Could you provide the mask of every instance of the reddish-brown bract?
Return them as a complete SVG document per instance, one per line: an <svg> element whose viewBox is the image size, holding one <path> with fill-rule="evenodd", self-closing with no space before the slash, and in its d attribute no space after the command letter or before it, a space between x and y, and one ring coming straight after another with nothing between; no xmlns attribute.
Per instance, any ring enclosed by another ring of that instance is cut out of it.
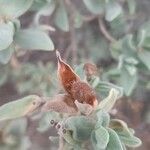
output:
<svg viewBox="0 0 150 150"><path fill-rule="evenodd" d="M56 54L58 62L58 69L57 74L58 72L58 77L63 87L66 91L67 92L70 94L71 94L71 88L73 83L80 80L80 79L74 72L70 66L63 61L62 60L60 55L58 51L56 51Z"/></svg>
<svg viewBox="0 0 150 150"><path fill-rule="evenodd" d="M81 81L79 77L72 69L69 65L62 60L58 51L56 51L56 53L58 61L58 76L61 83L63 87L66 91L72 98L73 103L76 100L80 102L81 103L85 103L89 104L94 107L95 106L96 106L98 102L97 103L96 95L94 91L90 86L88 83Z"/></svg>

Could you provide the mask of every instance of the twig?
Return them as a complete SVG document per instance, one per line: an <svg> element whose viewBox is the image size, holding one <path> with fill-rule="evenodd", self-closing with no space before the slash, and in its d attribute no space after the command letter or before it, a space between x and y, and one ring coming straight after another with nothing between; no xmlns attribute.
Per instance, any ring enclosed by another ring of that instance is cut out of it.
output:
<svg viewBox="0 0 150 150"><path fill-rule="evenodd" d="M92 21L98 17L97 15L93 15L85 16L84 15L82 16L84 21L87 22L88 22Z"/></svg>
<svg viewBox="0 0 150 150"><path fill-rule="evenodd" d="M114 37L113 38L107 30L103 21L102 17L99 17L98 19L99 27L102 33L108 41L112 43L117 41Z"/></svg>

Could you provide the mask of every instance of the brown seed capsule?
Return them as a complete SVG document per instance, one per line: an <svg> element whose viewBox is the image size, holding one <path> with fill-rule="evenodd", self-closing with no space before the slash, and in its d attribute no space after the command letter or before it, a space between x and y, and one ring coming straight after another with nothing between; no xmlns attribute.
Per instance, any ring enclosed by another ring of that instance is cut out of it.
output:
<svg viewBox="0 0 150 150"><path fill-rule="evenodd" d="M77 76L79 75L76 75L70 66L62 60L59 52L57 51L56 50L56 54L58 62L58 70L57 74L58 72L58 77L64 89L70 94L71 94L71 87L73 83L80 80L81 79Z"/></svg>
<svg viewBox="0 0 150 150"><path fill-rule="evenodd" d="M85 103L89 104L94 107L95 105L96 107L97 103L96 95L94 91L90 86L88 83L81 81L79 77L73 70L69 65L62 60L59 52L57 50L56 53L58 61L58 76L60 80L62 85L66 91L71 97L73 102L76 100L80 102L81 103Z"/></svg>

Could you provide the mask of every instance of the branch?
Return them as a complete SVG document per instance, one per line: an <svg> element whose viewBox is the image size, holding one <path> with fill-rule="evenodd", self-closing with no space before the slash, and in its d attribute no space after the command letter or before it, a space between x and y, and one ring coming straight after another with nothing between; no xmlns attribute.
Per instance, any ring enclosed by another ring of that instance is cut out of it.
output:
<svg viewBox="0 0 150 150"><path fill-rule="evenodd" d="M93 15L89 16L91 15L87 16L84 15L82 16L84 21L87 22L94 21L92 20L97 19L98 16L97 15Z"/></svg>
<svg viewBox="0 0 150 150"><path fill-rule="evenodd" d="M102 18L100 16L98 19L99 27L102 33L108 41L112 43L118 41L111 35L110 34L107 30L104 23Z"/></svg>

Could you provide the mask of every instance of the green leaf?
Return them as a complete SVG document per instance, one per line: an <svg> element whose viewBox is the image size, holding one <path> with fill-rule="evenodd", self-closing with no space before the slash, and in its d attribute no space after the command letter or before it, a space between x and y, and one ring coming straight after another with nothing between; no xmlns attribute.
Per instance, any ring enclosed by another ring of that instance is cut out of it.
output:
<svg viewBox="0 0 150 150"><path fill-rule="evenodd" d="M119 96L119 91L115 89L111 89L109 93L108 97L107 97L103 100L101 102L97 108L97 109L101 109L107 112L109 112L111 110Z"/></svg>
<svg viewBox="0 0 150 150"><path fill-rule="evenodd" d="M39 11L42 7L44 7L50 3L52 1L50 0L50 2L49 2L46 0L34 0L30 8L31 11L35 11L35 12Z"/></svg>
<svg viewBox="0 0 150 150"><path fill-rule="evenodd" d="M103 13L105 4L105 1L103 0L83 0L84 3L89 10L90 11L95 14L99 14Z"/></svg>
<svg viewBox="0 0 150 150"><path fill-rule="evenodd" d="M1 51L0 52L0 63L5 64L7 64L11 58L12 55L14 51L14 46L12 45L8 47L8 48Z"/></svg>
<svg viewBox="0 0 150 150"><path fill-rule="evenodd" d="M136 4L138 4L134 1L136 0L127 0L128 7L130 15L133 15L134 14L136 9Z"/></svg>
<svg viewBox="0 0 150 150"><path fill-rule="evenodd" d="M138 56L139 58L148 69L150 70L150 61L149 60L150 56L150 52L146 50L141 50L143 51L138 52Z"/></svg>
<svg viewBox="0 0 150 150"><path fill-rule="evenodd" d="M121 97L123 95L123 91L122 87L117 86L111 83L104 81L99 81L99 83L96 88L97 93L100 93L101 97L101 98L105 98L108 94L111 89L113 88L117 90L118 90L119 94L118 97Z"/></svg>
<svg viewBox="0 0 150 150"><path fill-rule="evenodd" d="M126 64L124 65L129 74L132 76L136 75L137 72L137 68L133 65Z"/></svg>
<svg viewBox="0 0 150 150"><path fill-rule="evenodd" d="M73 132L72 135L74 140L81 141L89 139L92 131L94 128L95 124L92 122L94 121L89 119L89 118L82 116L73 116L75 117L71 117L67 119L65 123L66 129L71 130Z"/></svg>
<svg viewBox="0 0 150 150"><path fill-rule="evenodd" d="M109 137L109 142L107 146L106 150L123 150L122 144L116 132L113 130L109 128L108 127Z"/></svg>
<svg viewBox="0 0 150 150"><path fill-rule="evenodd" d="M71 144L72 145L77 145L79 143L77 141L73 139L71 131L67 130L65 134L63 134L63 136L67 143Z"/></svg>
<svg viewBox="0 0 150 150"><path fill-rule="evenodd" d="M138 64L138 60L136 58L132 57L129 57L125 58L125 61L129 64L133 65L137 65Z"/></svg>
<svg viewBox="0 0 150 150"><path fill-rule="evenodd" d="M124 121L117 119L111 119L110 124L109 123L110 128L116 131L117 133L117 131L120 132L126 132L130 135L133 135L129 129L127 125Z"/></svg>
<svg viewBox="0 0 150 150"><path fill-rule="evenodd" d="M149 50L150 46L150 30L149 26L150 22L147 22L143 24L139 31L137 39L138 45L139 48L143 47L144 48L148 48Z"/></svg>
<svg viewBox="0 0 150 150"><path fill-rule="evenodd" d="M139 48L143 46L144 41L146 37L146 30L145 29L141 29L138 33L137 38L137 47L139 47Z"/></svg>
<svg viewBox="0 0 150 150"><path fill-rule="evenodd" d="M21 25L20 20L16 19L14 19L13 22L15 30L16 33L18 30L20 30Z"/></svg>
<svg viewBox="0 0 150 150"><path fill-rule="evenodd" d="M127 57L135 57L136 53L136 48L134 43L133 36L132 34L129 34L125 36L122 40L122 49L121 49L124 56Z"/></svg>
<svg viewBox="0 0 150 150"><path fill-rule="evenodd" d="M133 75L129 75L131 74L125 69L127 68L123 68L121 72L120 81L120 85L123 87L124 91L127 96L131 95L131 94L135 87L137 83L137 74Z"/></svg>
<svg viewBox="0 0 150 150"><path fill-rule="evenodd" d="M141 140L133 135L134 133L130 128L129 129L127 125L124 121L117 119L112 119L110 122L110 128L112 128L118 135L120 139L123 143L129 147L137 147L141 145Z"/></svg>
<svg viewBox="0 0 150 150"><path fill-rule="evenodd" d="M34 19L34 22L39 25L40 23L40 17L43 16L49 16L54 12L55 8L55 2L53 1L49 2L51 3L46 4L38 11L37 12Z"/></svg>
<svg viewBox="0 0 150 150"><path fill-rule="evenodd" d="M112 57L116 59L117 61L120 55L121 55L122 45L122 40L118 40L117 42L111 43L111 53Z"/></svg>
<svg viewBox="0 0 150 150"><path fill-rule="evenodd" d="M0 109L0 121L11 119L13 119L25 116L26 115L33 112L34 111L43 103L40 98L41 97L39 97L35 95L32 95L25 97L19 100L10 102L1 106Z"/></svg>
<svg viewBox="0 0 150 150"><path fill-rule="evenodd" d="M110 117L109 114L104 111L100 110L99 110L96 115L97 115L97 118L98 120L96 124L96 128L100 126L107 127L108 126L110 121Z"/></svg>
<svg viewBox="0 0 150 150"><path fill-rule="evenodd" d="M63 31L67 32L68 30L69 32L69 24L68 15L65 7L63 1L60 1L59 6L57 7L54 21L57 27Z"/></svg>
<svg viewBox="0 0 150 150"><path fill-rule="evenodd" d="M118 134L120 138L120 139L126 146L131 147L139 147L142 143L140 139L134 136L128 136L120 135Z"/></svg>
<svg viewBox="0 0 150 150"><path fill-rule="evenodd" d="M9 18L13 19L18 17L25 13L30 7L32 4L33 0L0 0L0 16L5 17L11 19Z"/></svg>
<svg viewBox="0 0 150 150"><path fill-rule="evenodd" d="M112 21L116 18L122 13L122 9L120 5L116 2L114 1L109 1L107 5L106 6L106 10L105 19L108 21Z"/></svg>
<svg viewBox="0 0 150 150"><path fill-rule="evenodd" d="M113 36L118 38L121 37L122 37L122 34L123 36L126 31L126 29L127 23L123 14L122 12L120 15L115 18L115 19L110 22L109 23L111 31Z"/></svg>
<svg viewBox="0 0 150 150"><path fill-rule="evenodd" d="M109 141L109 134L107 130L103 127L102 126L97 129L93 131L92 130L91 136L91 140L94 148L97 149L105 149L106 148Z"/></svg>
<svg viewBox="0 0 150 150"><path fill-rule="evenodd" d="M95 89L98 85L99 83L100 85L100 78L96 76L92 76L92 78L90 82L90 85Z"/></svg>
<svg viewBox="0 0 150 150"><path fill-rule="evenodd" d="M54 47L53 43L48 35L44 32L39 30L29 29L24 29L26 30L21 30L16 33L15 35L15 39L14 39L15 41L21 48L25 49L40 50L38 49L43 50L53 50L54 48Z"/></svg>
<svg viewBox="0 0 150 150"><path fill-rule="evenodd" d="M4 24L6 23L0 23L0 51L5 49L8 48L13 41L14 31L14 26L12 22L7 22L9 23Z"/></svg>

